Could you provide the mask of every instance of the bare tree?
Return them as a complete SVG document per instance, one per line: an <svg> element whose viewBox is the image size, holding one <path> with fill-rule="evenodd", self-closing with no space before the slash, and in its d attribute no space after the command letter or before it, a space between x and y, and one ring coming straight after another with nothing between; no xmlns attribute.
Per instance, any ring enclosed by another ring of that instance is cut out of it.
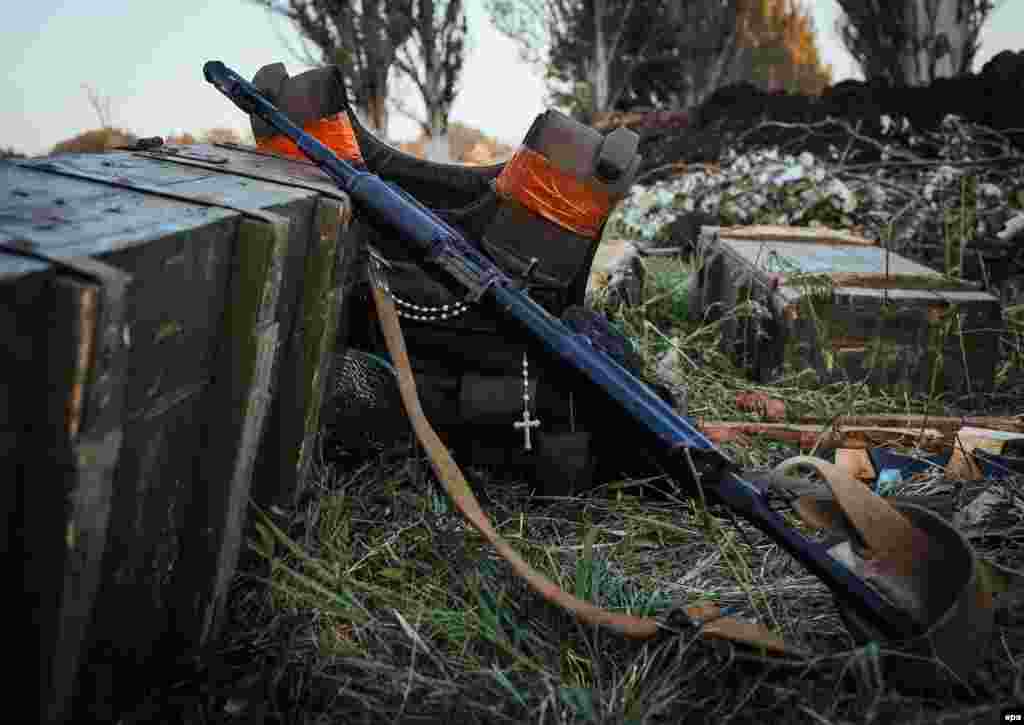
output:
<svg viewBox="0 0 1024 725"><path fill-rule="evenodd" d="M112 128L112 99L108 96L100 94L95 88L88 84L83 83L82 88L86 91L89 102L98 117L102 129L108 129Z"/></svg>
<svg viewBox="0 0 1024 725"><path fill-rule="evenodd" d="M413 0L250 0L291 21L303 37L312 43L320 54L320 63L338 66L356 110L370 127L380 136L386 136L388 120L388 106L389 74L395 62L397 49L405 43L413 32Z"/></svg>
<svg viewBox="0 0 1024 725"><path fill-rule="evenodd" d="M523 58L545 68L553 99L561 105L569 105L577 116L588 121L615 108L629 88L633 78L656 66L678 66L686 78L687 88L676 101L688 104L697 102L729 75L737 54L737 18L741 0L513 0L488 0L487 7L498 30L518 42Z"/></svg>
<svg viewBox="0 0 1024 725"><path fill-rule="evenodd" d="M467 17L462 0L414 0L411 38L396 51L395 67L417 90L425 108L425 118L418 117L400 102L395 105L407 115L417 121L428 138L427 155L432 160L449 161L451 157L448 139L448 123L450 111L458 92L458 85L465 59L467 35Z"/></svg>
<svg viewBox="0 0 1024 725"><path fill-rule="evenodd" d="M740 78L741 40L743 26L740 21L744 10L743 3L736 0L715 2L670 2L670 26L673 30L672 47L678 54L678 72L682 87L670 100L671 105L678 108L697 107L718 88Z"/></svg>
<svg viewBox="0 0 1024 725"><path fill-rule="evenodd" d="M950 77L964 74L970 71L979 48L979 32L997 5L990 0L837 0L844 13L837 26L844 44L860 66L867 80L881 79L897 86L926 84L940 77Z"/></svg>

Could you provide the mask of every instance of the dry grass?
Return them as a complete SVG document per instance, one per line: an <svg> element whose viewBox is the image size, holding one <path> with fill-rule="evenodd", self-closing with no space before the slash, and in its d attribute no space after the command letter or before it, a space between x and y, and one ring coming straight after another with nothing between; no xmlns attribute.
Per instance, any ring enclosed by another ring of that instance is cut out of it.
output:
<svg viewBox="0 0 1024 725"><path fill-rule="evenodd" d="M799 722L813 723L870 722L932 723L996 722L1002 708L1024 702L1024 609L1004 606L986 660L966 683L940 682L933 692L915 693L901 688L892 657L877 644L857 645L843 626L827 589L757 531L720 510L704 511L694 502L648 495L652 481L612 481L580 497L551 499L531 496L526 482L502 480L494 472L470 471L473 485L500 532L536 567L574 593L611 608L659 616L675 626L672 610L700 599L712 599L738 616L759 620L814 656L804 663L765 658L736 646L701 639L685 627L643 644L579 624L529 591L452 509L423 459L398 454L347 467L321 459L314 485L295 511L258 512L231 602L231 625L218 649L125 721L312 723L562 723ZM695 363L689 375L691 412L728 419L750 417L735 406L736 391L763 390L786 400L790 413L921 412L930 401L891 400L850 385L820 387L795 379L774 387L750 385L717 351L715 328L685 324L685 266L671 260L649 270L648 298L643 310L606 310L637 341L648 366L673 344ZM999 536L974 538L979 552L1024 569L1024 522L1006 505L990 524ZM799 451L782 444L754 440L733 455L745 466L769 466ZM911 481L895 493L924 496L949 495L953 489L937 479ZM1018 482L1011 482L1006 497L1019 496Z"/></svg>
<svg viewBox="0 0 1024 725"><path fill-rule="evenodd" d="M531 594L443 502L436 486L412 470L423 462L383 460L343 474L325 466L315 490L301 509L263 518L232 600L233 623L228 638L201 676L207 722L236 722L228 714L264 717L263 722L519 722L558 723L767 722L993 722L1001 707L1019 701L1024 619L1019 611L1003 612L988 658L968 683L925 694L906 693L881 664L878 646L858 647L846 632L824 587L750 527L714 514L708 526L691 503L637 497L627 485L610 486L583 497L546 500L529 497L525 486L476 478L488 509L503 531L533 563L570 590L608 606L667 616L675 606L709 598L745 617L758 618L815 655L801 664L766 658L684 632L640 645L577 623ZM1013 541L1024 532L1017 521Z"/></svg>

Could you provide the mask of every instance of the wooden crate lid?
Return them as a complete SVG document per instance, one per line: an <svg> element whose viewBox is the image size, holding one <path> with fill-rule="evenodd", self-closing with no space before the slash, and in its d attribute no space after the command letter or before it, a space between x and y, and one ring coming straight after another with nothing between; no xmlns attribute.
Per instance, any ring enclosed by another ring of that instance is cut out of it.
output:
<svg viewBox="0 0 1024 725"><path fill-rule="evenodd" d="M746 263L763 274L777 277L779 284L785 286L794 275L818 275L828 278L837 288L898 291L903 290L927 297L942 292L968 293L972 301L977 298L979 285L965 280L952 278L846 231L817 228L803 228L776 226L741 226L725 228L704 227L702 232L707 243L721 242Z"/></svg>
<svg viewBox="0 0 1024 725"><path fill-rule="evenodd" d="M848 230L840 230L823 227L803 227L776 225L747 225L749 226L718 227L718 235L722 238L753 241L778 241L801 242L824 244L846 244L870 246L877 246L877 242L858 235Z"/></svg>

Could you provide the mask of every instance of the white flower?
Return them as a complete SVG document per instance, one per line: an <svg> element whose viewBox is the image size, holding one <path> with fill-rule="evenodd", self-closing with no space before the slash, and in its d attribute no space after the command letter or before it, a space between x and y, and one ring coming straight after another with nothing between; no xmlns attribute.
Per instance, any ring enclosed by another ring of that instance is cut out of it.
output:
<svg viewBox="0 0 1024 725"><path fill-rule="evenodd" d="M827 186L826 190L829 195L837 199L840 203L840 208L846 213L851 213L857 209L857 201L855 196L848 186L838 179L832 179Z"/></svg>
<svg viewBox="0 0 1024 725"><path fill-rule="evenodd" d="M996 235L1003 241L1008 241L1014 238L1024 230L1024 213L1018 212L1015 216L1006 221L1003 230Z"/></svg>
<svg viewBox="0 0 1024 725"><path fill-rule="evenodd" d="M979 195L987 199L996 200L1001 200L1003 193L1001 189L997 185L990 183L983 183L978 187Z"/></svg>
<svg viewBox="0 0 1024 725"><path fill-rule="evenodd" d="M943 165L936 170L934 177L938 185L948 185L957 177L957 173L955 169L948 165Z"/></svg>
<svg viewBox="0 0 1024 725"><path fill-rule="evenodd" d="M700 207L701 211L708 214L716 213L718 209L720 201L720 194L716 193L707 194L702 200L701 198Z"/></svg>
<svg viewBox="0 0 1024 725"><path fill-rule="evenodd" d="M695 191L701 186L706 185L709 181L703 171L698 173L681 178L676 186L676 193L689 195Z"/></svg>

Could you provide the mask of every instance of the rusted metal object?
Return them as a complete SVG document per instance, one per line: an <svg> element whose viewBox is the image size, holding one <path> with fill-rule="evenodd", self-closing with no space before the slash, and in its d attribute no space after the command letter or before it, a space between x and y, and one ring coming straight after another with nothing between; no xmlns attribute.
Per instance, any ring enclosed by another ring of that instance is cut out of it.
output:
<svg viewBox="0 0 1024 725"><path fill-rule="evenodd" d="M304 488L319 426L319 410L339 327L343 280L356 254L348 199L332 186L326 192L294 174L295 163L237 149L196 145L173 154L118 152L101 155L65 155L0 166L0 329L7 343L0 358L0 459L7 485L0 503L5 525L3 558L13 571L25 571L25 618L35 624L42 661L29 686L38 690L41 722L86 718L110 722L164 659L178 657L216 635L226 591L236 567L250 496L263 505L292 502Z"/></svg>
<svg viewBox="0 0 1024 725"><path fill-rule="evenodd" d="M986 655L993 630L994 600L983 579L977 554L950 522L928 509L908 503L896 503L894 507L930 538L930 554L919 563L918 582L926 606L927 630L923 636L911 642L900 652L887 653L883 658L887 679L897 686L925 690L941 688L951 682L966 681ZM861 642L882 641L880 635L837 600L837 605L851 633Z"/></svg>
<svg viewBox="0 0 1024 725"><path fill-rule="evenodd" d="M812 469L824 480L824 485L797 483L798 487L807 486L806 492L795 491L794 510L810 526L827 530L834 537L828 552L907 611L911 611L922 625L920 634L878 654L879 662L885 664L885 680L896 687L926 690L947 688L952 681L965 681L984 658L993 632L994 610L993 589L982 573L982 563L965 537L948 520L949 511L932 510L926 497L882 498L871 492L842 468L815 458L804 456L784 460L775 471L784 477L793 471ZM856 614L840 597L835 603L852 634L862 643L886 644L884 635Z"/></svg>

